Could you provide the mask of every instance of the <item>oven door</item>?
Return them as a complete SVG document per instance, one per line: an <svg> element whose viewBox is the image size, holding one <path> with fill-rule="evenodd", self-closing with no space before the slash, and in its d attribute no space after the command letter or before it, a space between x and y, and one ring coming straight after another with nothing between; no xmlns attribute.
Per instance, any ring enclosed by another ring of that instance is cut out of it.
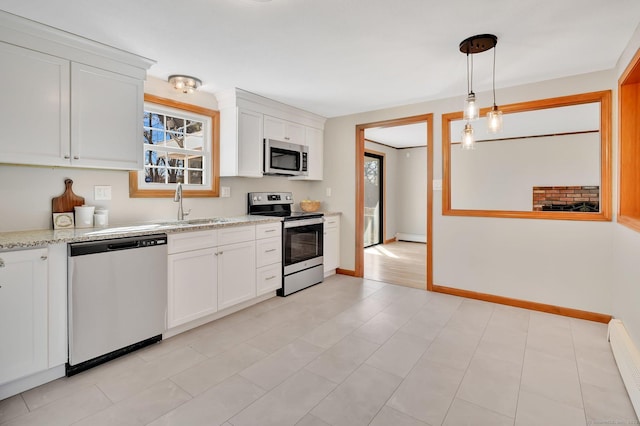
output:
<svg viewBox="0 0 640 426"><path fill-rule="evenodd" d="M286 275L301 271L318 265L322 265L323 261L323 217L293 220L287 220L284 222L283 241L283 251L284 273Z"/></svg>

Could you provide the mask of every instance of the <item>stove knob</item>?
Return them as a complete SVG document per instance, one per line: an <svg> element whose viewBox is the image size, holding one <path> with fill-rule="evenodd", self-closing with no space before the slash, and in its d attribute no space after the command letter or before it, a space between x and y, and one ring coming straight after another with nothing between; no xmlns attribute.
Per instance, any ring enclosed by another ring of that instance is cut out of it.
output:
<svg viewBox="0 0 640 426"><path fill-rule="evenodd" d="M287 195L286 198L286 200L291 200L291 196Z"/></svg>
<svg viewBox="0 0 640 426"><path fill-rule="evenodd" d="M259 202L260 201L262 200L262 197L260 196L257 197Z"/></svg>

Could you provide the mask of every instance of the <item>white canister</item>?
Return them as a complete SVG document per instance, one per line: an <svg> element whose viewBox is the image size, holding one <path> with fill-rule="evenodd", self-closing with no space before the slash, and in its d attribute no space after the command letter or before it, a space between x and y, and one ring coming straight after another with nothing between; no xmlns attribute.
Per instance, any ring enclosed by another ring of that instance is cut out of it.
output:
<svg viewBox="0 0 640 426"><path fill-rule="evenodd" d="M108 210L103 208L98 208L95 210L94 217L94 226L98 227L99 226L107 226L109 222L108 219Z"/></svg>
<svg viewBox="0 0 640 426"><path fill-rule="evenodd" d="M94 214L95 206L89 206L84 205L80 206L74 206L75 212L75 228L89 228L93 227L93 218Z"/></svg>

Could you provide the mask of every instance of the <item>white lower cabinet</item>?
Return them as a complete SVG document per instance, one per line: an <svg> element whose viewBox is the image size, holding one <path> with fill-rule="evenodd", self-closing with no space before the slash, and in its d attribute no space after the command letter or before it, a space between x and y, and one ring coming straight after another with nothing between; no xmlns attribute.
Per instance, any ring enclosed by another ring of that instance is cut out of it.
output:
<svg viewBox="0 0 640 426"><path fill-rule="evenodd" d="M218 246L218 308L221 310L256 297L256 278L255 271L256 267L255 248L256 247L255 240L245 242L220 246Z"/></svg>
<svg viewBox="0 0 640 426"><path fill-rule="evenodd" d="M324 273L325 277L335 273L335 270L339 267L340 253L340 216L325 216L323 243L323 251Z"/></svg>
<svg viewBox="0 0 640 426"><path fill-rule="evenodd" d="M282 288L282 224L278 222L274 223L261 224L256 226L256 256L257 262L256 281L257 295L260 296Z"/></svg>
<svg viewBox="0 0 640 426"><path fill-rule="evenodd" d="M0 340L2 347L0 351L0 385L29 375L48 368L48 284L47 249L37 249L11 252L0 252Z"/></svg>
<svg viewBox="0 0 640 426"><path fill-rule="evenodd" d="M282 286L282 269L281 262L278 263L258 268L257 271L257 280L256 284L258 296L280 289Z"/></svg>
<svg viewBox="0 0 640 426"><path fill-rule="evenodd" d="M207 248L198 250L169 255L168 270L168 284L169 288L168 307L168 329L216 312L218 308L217 299L217 248Z"/></svg>

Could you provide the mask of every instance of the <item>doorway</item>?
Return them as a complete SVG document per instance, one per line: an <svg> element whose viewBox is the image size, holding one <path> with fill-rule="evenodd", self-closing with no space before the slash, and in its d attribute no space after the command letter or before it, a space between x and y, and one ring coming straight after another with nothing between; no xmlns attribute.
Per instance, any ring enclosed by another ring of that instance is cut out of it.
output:
<svg viewBox="0 0 640 426"><path fill-rule="evenodd" d="M385 174L384 155L367 150L364 155L364 230L364 248L370 247L384 242L384 222L385 218L384 209Z"/></svg>
<svg viewBox="0 0 640 426"><path fill-rule="evenodd" d="M433 178L433 114L426 114L415 116L357 125L356 130L356 171L357 175L356 194L356 215L355 276L364 277L365 240L363 231L365 226L365 194L366 190L365 173L365 146L365 129L384 128L404 126L416 123L426 123L426 131L424 137L426 141L426 163L424 167L426 174L425 182L426 188L426 217L422 217L426 224L426 244L423 263L421 267L425 269L425 282L421 287L431 291L433 286L433 268L432 264L433 254L432 222L433 196L432 184ZM383 234L379 242L384 243L384 221L382 221Z"/></svg>

